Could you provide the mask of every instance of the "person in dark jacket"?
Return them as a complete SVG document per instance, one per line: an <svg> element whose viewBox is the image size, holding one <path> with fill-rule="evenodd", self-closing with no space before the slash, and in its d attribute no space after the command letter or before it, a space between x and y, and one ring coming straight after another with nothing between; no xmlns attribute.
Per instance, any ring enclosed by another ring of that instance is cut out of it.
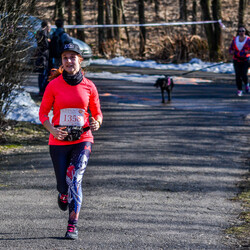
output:
<svg viewBox="0 0 250 250"><path fill-rule="evenodd" d="M64 46L66 44L72 43L72 39L71 38L64 30L64 21L61 19L57 19L55 22L55 24L57 28L54 32L51 37L50 51L51 61L52 68L56 68L57 69L62 65L61 60L61 53Z"/></svg>
<svg viewBox="0 0 250 250"><path fill-rule="evenodd" d="M49 52L50 34L49 36L51 24L47 21L43 21L41 24L41 28L37 31L36 35L37 47L37 55L36 66L39 73L38 78L39 91L39 95L42 96L44 92L47 85L48 74L49 68L48 70L49 64Z"/></svg>
<svg viewBox="0 0 250 250"><path fill-rule="evenodd" d="M233 57L233 63L235 71L236 83L237 89L237 93L238 97L243 95L242 86L242 81L245 85L245 91L247 94L250 90L250 88L248 80L248 73L250 54L250 38L248 35L247 29L243 26L239 26L237 34L237 36L233 38L233 40L229 49L229 53L234 56Z"/></svg>

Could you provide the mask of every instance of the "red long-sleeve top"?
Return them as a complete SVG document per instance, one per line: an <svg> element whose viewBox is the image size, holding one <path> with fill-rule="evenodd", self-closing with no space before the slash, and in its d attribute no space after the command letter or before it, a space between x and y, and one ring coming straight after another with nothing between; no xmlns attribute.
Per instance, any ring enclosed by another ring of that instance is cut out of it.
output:
<svg viewBox="0 0 250 250"><path fill-rule="evenodd" d="M250 48L250 37L247 37L247 39L242 49L240 51L238 48L236 44L236 37L234 37L230 46L229 51L230 53L233 49L234 51L233 59L239 62L247 61L250 56L250 52L249 54Z"/></svg>
<svg viewBox="0 0 250 250"><path fill-rule="evenodd" d="M49 119L48 114L53 107L53 114L52 123L54 126L59 125L78 125L85 127L89 126L89 118L88 107L91 113L91 115L97 120L100 116L101 120L103 117L100 106L99 96L96 87L93 82L88 79L84 77L81 83L75 86L69 85L63 78L61 74L60 76L50 82L46 88L40 107L39 114L39 118L42 124ZM74 144L87 141L94 143L93 135L90 129L82 134L80 139L75 141L65 141L57 140L51 133L49 139L49 145L65 145Z"/></svg>

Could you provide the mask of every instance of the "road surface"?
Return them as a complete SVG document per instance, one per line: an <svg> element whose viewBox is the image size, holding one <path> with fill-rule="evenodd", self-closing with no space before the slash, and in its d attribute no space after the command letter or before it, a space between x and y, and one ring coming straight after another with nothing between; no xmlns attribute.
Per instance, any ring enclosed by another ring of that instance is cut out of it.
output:
<svg viewBox="0 0 250 250"><path fill-rule="evenodd" d="M236 249L240 247L236 239L225 234L225 229L239 222L237 217L241 210L240 203L230 201L239 191L236 185L249 168L246 162L249 152L249 114L250 94L240 98L235 95L235 86L228 81L194 85L189 83L175 85L172 103L161 104L160 90L154 88L153 84L105 79L93 79L99 90L104 118L103 126L95 135L95 142L90 160L83 181L83 204L79 221L79 241L67 241L63 239L67 224L67 212L60 211L57 205L57 196L55 178L46 143L33 147L28 147L24 152L9 154L0 158L0 190L1 204L0 217L1 221L0 238L0 249L100 249L105 250L116 249ZM29 84L36 85L36 78L31 76Z"/></svg>

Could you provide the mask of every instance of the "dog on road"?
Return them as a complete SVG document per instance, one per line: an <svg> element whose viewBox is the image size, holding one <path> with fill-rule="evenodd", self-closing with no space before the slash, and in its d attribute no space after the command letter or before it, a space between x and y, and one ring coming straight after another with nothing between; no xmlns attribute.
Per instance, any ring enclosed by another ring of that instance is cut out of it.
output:
<svg viewBox="0 0 250 250"><path fill-rule="evenodd" d="M172 77L171 77L167 75L165 75L165 78L158 78L156 81L154 85L156 88L160 87L162 96L162 103L165 103L165 98L164 93L165 89L168 94L168 101L170 102L172 98L172 90L174 86L174 83Z"/></svg>

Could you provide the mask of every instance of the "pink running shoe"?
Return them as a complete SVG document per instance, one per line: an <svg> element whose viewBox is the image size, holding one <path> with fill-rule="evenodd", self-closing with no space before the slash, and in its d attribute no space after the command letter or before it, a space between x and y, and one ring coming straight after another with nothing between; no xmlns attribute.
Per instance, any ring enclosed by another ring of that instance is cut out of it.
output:
<svg viewBox="0 0 250 250"><path fill-rule="evenodd" d="M68 224L67 231L65 235L65 238L68 239L73 240L77 240L78 238L78 230L76 225Z"/></svg>

